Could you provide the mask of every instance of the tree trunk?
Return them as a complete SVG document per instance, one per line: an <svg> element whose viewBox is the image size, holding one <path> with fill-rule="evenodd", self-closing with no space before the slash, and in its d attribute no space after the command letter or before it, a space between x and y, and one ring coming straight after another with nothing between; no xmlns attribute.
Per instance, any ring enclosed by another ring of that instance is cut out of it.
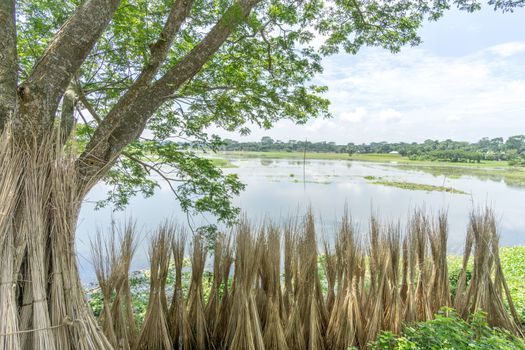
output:
<svg viewBox="0 0 525 350"><path fill-rule="evenodd" d="M75 231L77 219L83 197L108 170L125 147L140 135L152 114L179 88L196 74L260 0L237 0L199 44L158 80L151 82L165 59L175 35L191 9L193 0L175 0L159 39L152 49L150 62L144 67L140 77L109 113L103 118L85 152L76 160L64 151L64 141L71 131L76 94L67 87L113 16L120 0L85 0L58 31L26 80L17 88L17 66L15 0L0 0L0 165L0 260L2 264L0 275L0 349L112 349L110 344L98 326L85 300L78 272L75 251ZM62 128L54 128L59 102L62 101Z"/></svg>
<svg viewBox="0 0 525 350"><path fill-rule="evenodd" d="M17 101L17 61L15 13L15 0L1 0L0 5L0 131L2 130L5 123L15 113Z"/></svg>
<svg viewBox="0 0 525 350"><path fill-rule="evenodd" d="M41 132L46 132L51 128L60 101L70 82L92 49L113 16L119 4L120 0L86 0L79 6L75 12L62 26L58 31L44 53L34 66L30 75L21 85L19 107L20 112L17 116L23 134L29 130Z"/></svg>

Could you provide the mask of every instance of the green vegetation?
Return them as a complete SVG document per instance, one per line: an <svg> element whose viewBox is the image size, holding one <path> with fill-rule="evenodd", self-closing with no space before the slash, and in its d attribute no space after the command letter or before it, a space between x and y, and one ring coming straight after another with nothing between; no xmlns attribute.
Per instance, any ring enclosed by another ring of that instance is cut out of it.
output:
<svg viewBox="0 0 525 350"><path fill-rule="evenodd" d="M143 323L149 301L150 283L150 270L141 270L133 273L129 280L132 297L132 302L135 320L139 326ZM87 293L88 298L88 302L96 317L100 317L103 306L103 297L101 291L97 288ZM170 264L166 281L167 286L167 292L170 296L173 292L173 286L175 279L175 268L173 264ZM212 276L210 272L205 272L203 280L203 296L206 301L208 300L211 284ZM188 294L191 281L191 271L183 271L182 276L182 290L185 296ZM191 267L190 262L185 259L184 266L186 268Z"/></svg>
<svg viewBox="0 0 525 350"><path fill-rule="evenodd" d="M421 166L438 167L472 168L499 169L507 169L513 172L525 174L525 170L509 166L508 162L494 160L486 161L482 161L478 163L461 163L446 161L415 160L399 154L385 154L377 153L355 154L350 155L343 153L317 152L292 152L272 151L268 152L252 151L222 151L218 154L228 157L232 156L245 158L278 159L301 159L306 158L306 160L346 160L385 163L405 164Z"/></svg>
<svg viewBox="0 0 525 350"><path fill-rule="evenodd" d="M449 187L424 184L408 182L396 181L387 180L379 178L376 178L372 176L366 176L365 179L370 180L374 180L370 183L374 184L387 186L410 190L432 191L445 192L457 194L467 194L466 192L453 188Z"/></svg>
<svg viewBox="0 0 525 350"><path fill-rule="evenodd" d="M358 161L366 161L382 163L392 163L400 165L409 165L430 167L463 168L476 168L489 170L504 169L511 171L521 172L525 173L525 170L509 166L508 162L504 161L490 160L485 160L474 163L461 163L443 160L435 161L420 159L412 159L406 156L403 156L399 154L384 154L370 153L368 154L353 154L347 159Z"/></svg>
<svg viewBox="0 0 525 350"><path fill-rule="evenodd" d="M427 350L431 349L470 350L486 350L490 349L521 350L525 349L525 341L512 335L508 332L490 327L487 323L486 314L482 312L475 313L467 320L461 319L453 309L443 308L432 320L408 325L399 336L391 332L382 332L377 339L371 346L371 350Z"/></svg>
<svg viewBox="0 0 525 350"><path fill-rule="evenodd" d="M313 184L319 184L328 185L332 183L331 181L313 180L302 181L298 179L295 179L290 182L295 183L299 183L304 184L302 183Z"/></svg>
<svg viewBox="0 0 525 350"><path fill-rule="evenodd" d="M482 162L480 166L449 166L449 164L439 163L434 163L429 165L423 164L418 164L402 163L402 164L395 165L401 169L421 171L436 176L443 176L449 178L459 178L463 176L470 176L475 177L481 180L503 181L510 186L517 186L521 187L525 186L525 169L506 166L500 167L491 167L490 162L485 167Z"/></svg>
<svg viewBox="0 0 525 350"><path fill-rule="evenodd" d="M347 154L343 153L333 153L325 152L327 153L308 152L305 154L302 152L278 152L234 151L229 152L221 151L219 155L240 157L245 158L272 159L301 159L306 158L306 160L312 159L321 160L352 160Z"/></svg>
<svg viewBox="0 0 525 350"><path fill-rule="evenodd" d="M522 321L522 324L525 329L525 247L523 246L502 248L500 254L503 272L504 272L507 282L517 310Z"/></svg>
<svg viewBox="0 0 525 350"><path fill-rule="evenodd" d="M0 179L0 260L3 266L0 293L0 348L16 349L31 347L42 349L170 349L184 341L184 349L227 348L234 350L263 348L262 323L267 344L283 343L282 317L275 292L280 292L278 249L253 241L250 231L236 243L235 289L219 302L219 285L228 275L214 274L213 303L204 313L202 280L205 254L194 247L191 284L187 300L174 296L169 311L164 291L173 243L166 228L152 240L149 302L142 329L134 327L128 279L132 250L131 243L115 257L115 250L99 250L97 274L104 299L98 326L85 307L74 250L75 228L83 199L98 182L104 182L111 191L101 204L122 208L134 194L151 195L165 180L185 213L211 213L221 223L233 225L240 211L231 201L245 187L234 174L225 174L210 161L199 156L195 150L219 150L222 141L207 132L211 126L247 135L252 124L268 129L283 119L302 125L312 118L330 117L326 86L315 85L316 76L323 71L323 57L343 51L354 54L367 45L397 52L404 46L420 44L419 29L427 20L437 20L452 6L471 13L482 6L477 0L361 1L245 1L45 0L23 1L0 1L2 57L0 68L0 161L3 167ZM315 257L315 240L302 240L293 253L299 255L300 279L293 275L294 294L288 304L296 308L286 333L295 336L304 330L305 346L299 346L296 338L286 340L291 348L318 348L325 329L335 343L347 345L344 335L355 334L340 326L330 330L320 312L324 304L315 289ZM384 315L379 295L388 296L385 283L377 293L379 274L371 273L372 290L362 282L361 299ZM488 0L489 7L508 12L521 2ZM368 322L366 336L375 338L382 321L380 317ZM253 294L263 295L265 319L259 321ZM258 291L253 288L261 270L279 287L257 284ZM511 159L506 158L520 164L521 152L516 149ZM228 251L219 261L231 264L233 259ZM387 259L380 259L379 270L387 271ZM174 295L183 290L175 280ZM344 321L349 312L335 316Z"/></svg>
<svg viewBox="0 0 525 350"><path fill-rule="evenodd" d="M517 246L513 247L504 247L500 248L500 256L502 268L504 274L512 297L516 308L521 320L522 324L525 330L525 246ZM454 296L461 269L462 261L462 257L453 255L448 257L449 275L450 283L452 292ZM469 281L472 273L472 261L469 261L468 269L466 273L467 281Z"/></svg>
<svg viewBox="0 0 525 350"><path fill-rule="evenodd" d="M342 153L346 153L350 155L361 155L376 154L405 156L412 160L417 160L460 163L480 163L484 161L504 161L513 166L525 166L525 135L517 135L508 138L505 142L502 138L483 138L477 142L473 143L454 141L449 139L444 141L426 140L421 143L408 143L404 142L398 143L374 142L367 144L356 145L352 143L345 145L338 145L333 142L313 142L291 140L287 142L275 141L269 137L263 137L260 142L239 142L232 140L226 140L220 150L229 151L286 152Z"/></svg>
<svg viewBox="0 0 525 350"><path fill-rule="evenodd" d="M237 168L237 166L233 164L230 160L222 158L208 158L215 167L222 168Z"/></svg>

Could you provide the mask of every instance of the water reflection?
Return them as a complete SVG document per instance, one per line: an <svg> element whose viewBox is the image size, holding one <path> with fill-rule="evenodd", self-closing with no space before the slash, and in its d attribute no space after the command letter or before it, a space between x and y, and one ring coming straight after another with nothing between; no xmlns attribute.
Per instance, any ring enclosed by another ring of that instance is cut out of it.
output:
<svg viewBox="0 0 525 350"><path fill-rule="evenodd" d="M458 179L465 176L470 176L480 180L487 181L499 182L503 181L508 187L525 188L525 175L523 171L517 169L499 170L488 170L480 168L470 168L466 167L462 168L431 166L419 166L419 167L411 165L397 165L397 167L407 170L418 171L430 174L434 176L445 176L449 178Z"/></svg>
<svg viewBox="0 0 525 350"><path fill-rule="evenodd" d="M261 159L260 162L261 165L264 166L269 166L273 164L275 162L271 159Z"/></svg>

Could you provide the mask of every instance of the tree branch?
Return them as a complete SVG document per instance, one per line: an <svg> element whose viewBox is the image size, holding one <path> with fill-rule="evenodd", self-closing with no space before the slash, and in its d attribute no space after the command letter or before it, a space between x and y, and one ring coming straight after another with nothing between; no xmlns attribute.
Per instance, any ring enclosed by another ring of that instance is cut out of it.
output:
<svg viewBox="0 0 525 350"><path fill-rule="evenodd" d="M80 178L89 179L102 173L103 169L110 166L122 151L125 146L141 135L146 125L147 121L160 106L178 89L187 81L193 77L221 46L236 27L246 19L252 8L262 0L239 0L229 8L200 43L195 47L161 78L147 88L141 89L134 99L129 101L122 98L104 119L95 132L85 151L80 157L77 164Z"/></svg>
<svg viewBox="0 0 525 350"><path fill-rule="evenodd" d="M171 8L163 29L157 42L150 46L151 54L149 61L144 68L137 80L136 84L139 85L143 83L150 82L166 58L170 48L176 35L179 31L184 21L188 16L195 0L175 0Z"/></svg>
<svg viewBox="0 0 525 350"><path fill-rule="evenodd" d="M101 123L102 119L94 108L91 104L87 99L83 90L79 83L76 86L76 91L78 95L78 97L83 106L86 108L94 120L99 124Z"/></svg>
<svg viewBox="0 0 525 350"><path fill-rule="evenodd" d="M184 21L188 16L194 1L195 0L174 0L162 31L157 42L150 46L151 54L149 60L145 65L139 76L118 102L114 109L119 106L125 106L131 104L144 89L148 87L150 83L166 58L170 48L176 35L180 29ZM87 99L79 84L78 89L79 96L82 103L90 113L100 126L102 119L93 108Z"/></svg>
<svg viewBox="0 0 525 350"><path fill-rule="evenodd" d="M194 1L195 0L174 0L162 31L157 42L150 46L151 54L149 60L143 68L140 74L133 84L126 92L122 98L117 103L121 105L126 105L132 102L150 83L166 58L170 48L176 35L180 29L184 21L188 16ZM93 110L89 110L89 104L85 98L85 94L81 94L83 98L82 102L93 116L95 119L97 116ZM102 118L98 117L97 123L101 123Z"/></svg>
<svg viewBox="0 0 525 350"><path fill-rule="evenodd" d="M70 83L63 97L61 114L60 127L60 133L61 143L65 144L71 133L75 124L74 113L76 104L78 99L73 87L73 83Z"/></svg>
<svg viewBox="0 0 525 350"><path fill-rule="evenodd" d="M113 16L121 0L86 0L62 26L56 34L41 58L37 63L28 79L22 84L20 110L21 120L24 127L31 126L36 127L49 126L58 107L59 102L69 83L94 46Z"/></svg>
<svg viewBox="0 0 525 350"><path fill-rule="evenodd" d="M0 3L0 133L5 124L15 113L17 102L17 60L16 27L15 0L2 0Z"/></svg>
<svg viewBox="0 0 525 350"><path fill-rule="evenodd" d="M169 177L160 169L155 166L157 165L153 165L143 161L127 152L123 151L122 155L135 162L136 162L142 166L149 173L150 170L156 173L160 176L162 177L162 179L169 183L174 182L183 182L183 180Z"/></svg>

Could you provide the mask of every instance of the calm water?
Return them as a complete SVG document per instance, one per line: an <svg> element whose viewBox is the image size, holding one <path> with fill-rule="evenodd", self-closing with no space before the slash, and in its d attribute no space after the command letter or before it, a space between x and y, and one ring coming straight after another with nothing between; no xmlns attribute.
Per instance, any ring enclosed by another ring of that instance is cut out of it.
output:
<svg viewBox="0 0 525 350"><path fill-rule="evenodd" d="M473 206L489 204L495 209L498 218L502 245L525 245L525 188L507 182L503 179L478 172L474 175L448 174L434 170L364 162L315 160L306 161L303 178L303 161L229 158L237 168L224 169L225 172L237 173L247 186L245 191L234 201L252 219L257 222L269 217L276 221L283 220L291 215L303 214L310 205L318 220L319 234L331 236L347 204L355 223L365 232L371 213L375 213L383 220L400 220L404 226L408 214L416 207L423 207L435 213L442 209L447 210L449 219L449 251L460 252L463 244L469 212ZM184 224L187 219L180 209L172 193L166 188L161 188L152 198L135 197L125 211L112 214L111 208L94 211L94 201L103 198L106 188L99 184L89 195L82 209L77 232L77 246L82 278L86 283L95 279L89 259L90 255L89 241L98 228L105 229L110 224L112 215L117 221L133 216L142 232L143 241L140 245L132 269L147 268L147 237L160 221L169 218ZM381 177L387 180L404 181L451 187L464 191L467 195L406 190L373 184L363 176ZM193 217L194 225L212 221L212 217Z"/></svg>

